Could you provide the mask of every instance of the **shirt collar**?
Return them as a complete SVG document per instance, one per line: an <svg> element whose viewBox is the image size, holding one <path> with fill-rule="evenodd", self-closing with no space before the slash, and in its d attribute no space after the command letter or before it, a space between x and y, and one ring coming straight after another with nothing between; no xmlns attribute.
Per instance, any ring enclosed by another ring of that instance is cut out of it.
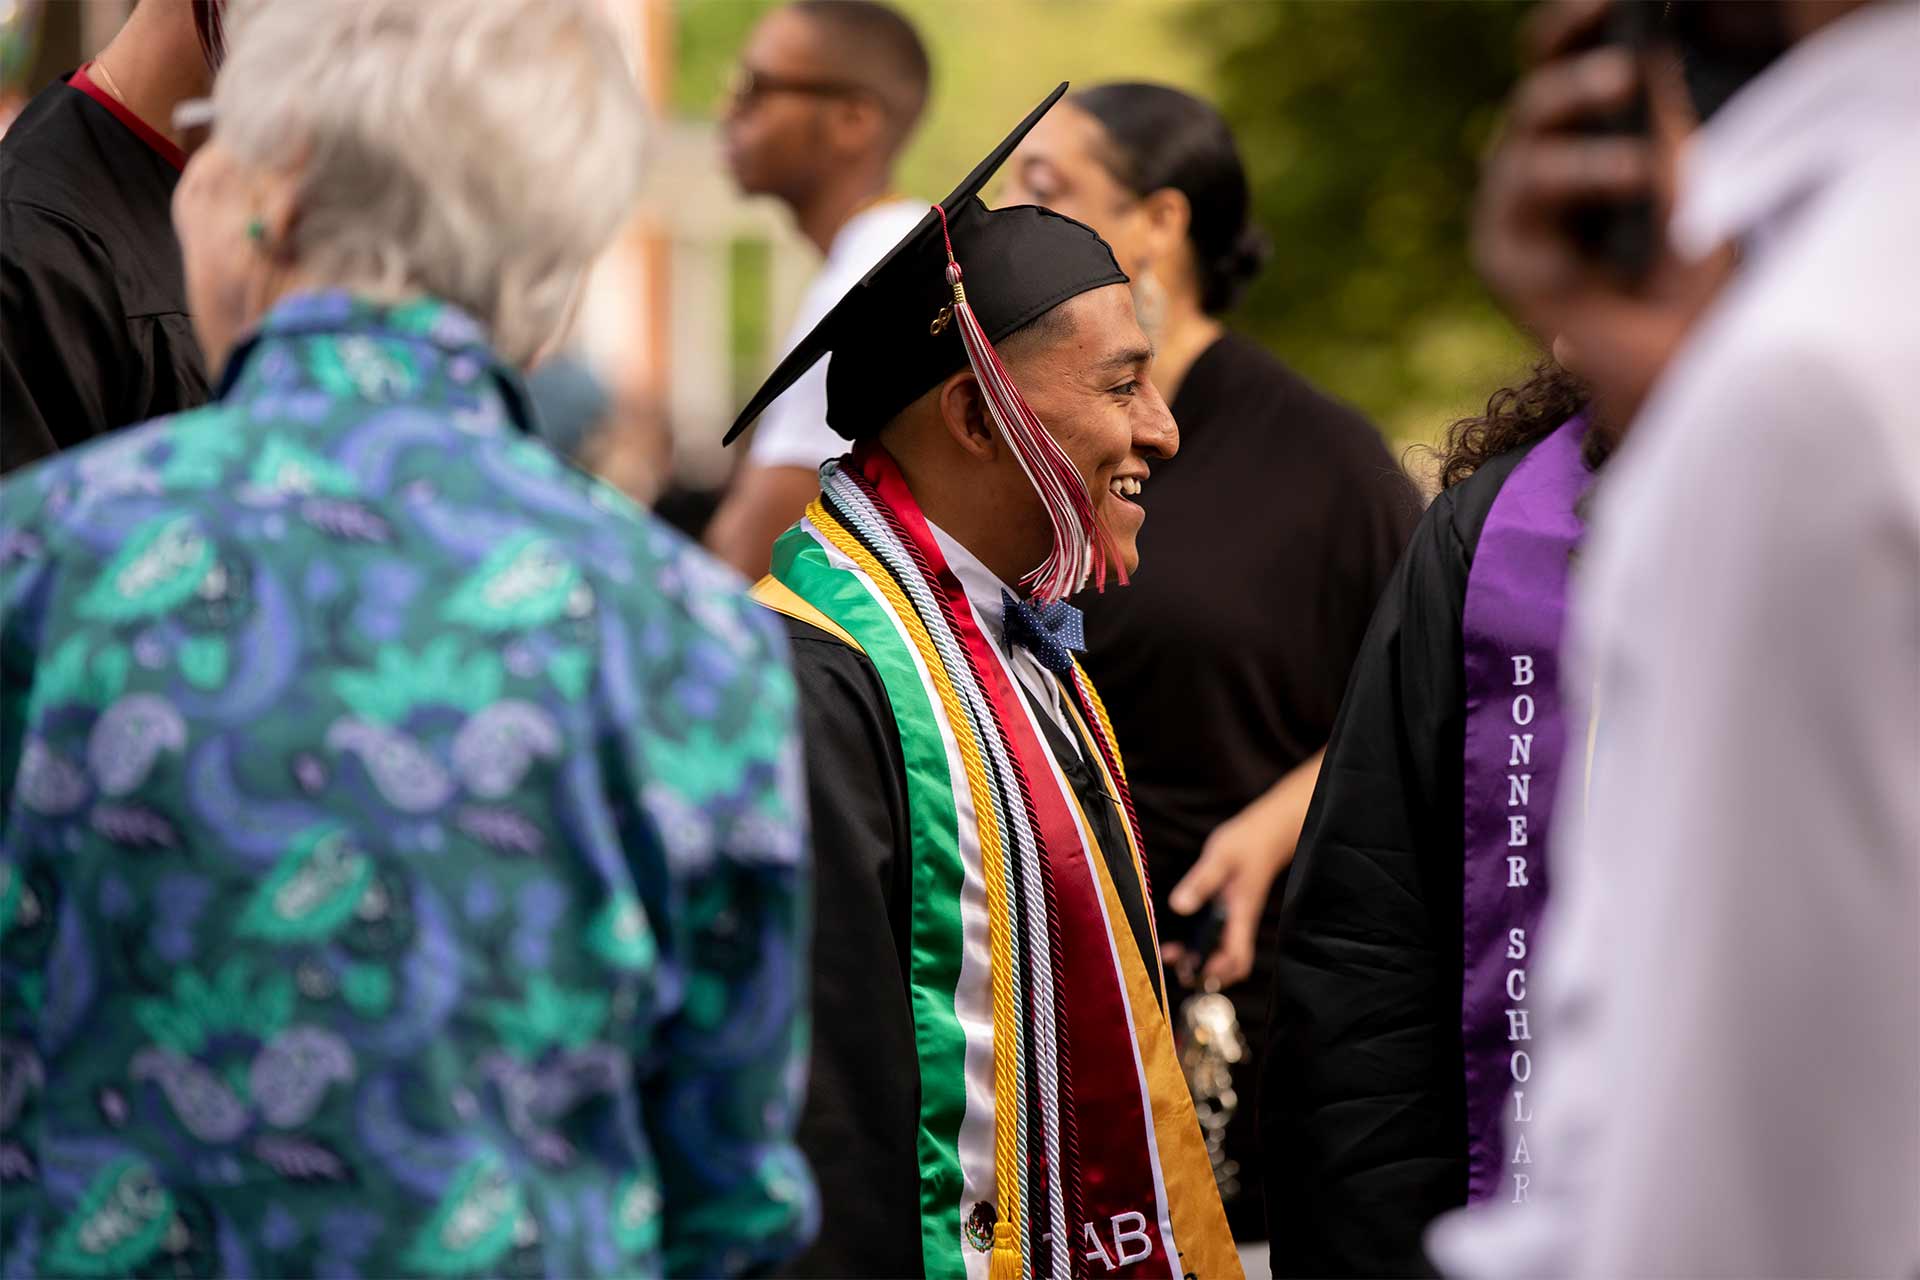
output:
<svg viewBox="0 0 1920 1280"><path fill-rule="evenodd" d="M958 579L974 611L996 647L1005 650L1002 593L1011 590L971 552L929 519L927 524L949 568ZM1021 592L1013 591L1014 596L1022 596Z"/></svg>
<svg viewBox="0 0 1920 1280"><path fill-rule="evenodd" d="M68 85L95 101L177 172L184 169L188 157L181 148L146 122L92 79L89 73L95 63L89 62L72 73L67 80Z"/></svg>
<svg viewBox="0 0 1920 1280"><path fill-rule="evenodd" d="M923 211L931 206L921 206L902 197L890 197L859 211L847 220L836 233L825 256L827 262L837 264L848 255L856 252L867 227L871 224L891 216L904 207L910 207Z"/></svg>
<svg viewBox="0 0 1920 1280"><path fill-rule="evenodd" d="M255 338L334 333L348 333L363 336L385 335L426 341L450 354L470 354L494 360L481 324L456 306L425 297L397 303L374 301L341 289L329 289L293 294L277 302L258 323Z"/></svg>
<svg viewBox="0 0 1920 1280"><path fill-rule="evenodd" d="M1884 0L1832 23L1800 43L1730 100L1701 131L1687 155L1682 191L1673 222L1673 241L1682 255L1699 258L1724 243L1763 237L1809 195L1920 125L1920 76L1913 70L1920 51L1920 7L1908 0Z"/></svg>
<svg viewBox="0 0 1920 1280"><path fill-rule="evenodd" d="M299 339L322 337L385 338L424 346L451 367L464 360L494 386L513 425L523 431L532 432L528 397L518 375L493 352L481 323L457 307L428 297L396 303L370 300L338 288L293 294L277 302L227 360L216 399L224 399L257 375L265 353Z"/></svg>

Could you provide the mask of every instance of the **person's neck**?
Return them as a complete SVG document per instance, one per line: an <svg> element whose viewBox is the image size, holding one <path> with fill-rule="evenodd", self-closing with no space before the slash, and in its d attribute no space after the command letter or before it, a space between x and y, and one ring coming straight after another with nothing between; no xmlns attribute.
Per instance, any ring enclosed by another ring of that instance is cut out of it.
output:
<svg viewBox="0 0 1920 1280"><path fill-rule="evenodd" d="M125 25L94 59L95 68L106 67L106 76L94 75L95 83L116 96L133 115L178 147L184 142L173 122L174 111L183 101L208 95L212 78L192 26L188 5L138 5Z"/></svg>
<svg viewBox="0 0 1920 1280"><path fill-rule="evenodd" d="M843 174L824 182L804 203L794 203L792 208L799 231L825 255L830 252L834 239L852 218L885 198L891 188L891 175L884 167L854 166Z"/></svg>
<svg viewBox="0 0 1920 1280"><path fill-rule="evenodd" d="M1203 352L1222 336L1225 328L1218 320L1202 311L1191 296L1178 295L1167 298L1166 308L1155 342L1155 356L1152 368L1152 381L1164 400L1171 404L1191 367Z"/></svg>
<svg viewBox="0 0 1920 1280"><path fill-rule="evenodd" d="M1018 535L1023 523L985 496L984 486L973 483L979 476L966 466L965 454L929 456L896 439L883 445L894 461L923 516L976 557L1000 581L1020 595L1019 580L1046 556L1044 549L1036 554Z"/></svg>

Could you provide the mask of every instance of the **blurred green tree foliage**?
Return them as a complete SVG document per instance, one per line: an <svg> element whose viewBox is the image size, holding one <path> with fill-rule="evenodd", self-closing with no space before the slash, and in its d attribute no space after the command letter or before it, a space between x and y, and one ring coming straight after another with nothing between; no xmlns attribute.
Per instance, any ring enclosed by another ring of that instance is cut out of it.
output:
<svg viewBox="0 0 1920 1280"><path fill-rule="evenodd" d="M1235 319L1308 375L1365 408L1392 434L1404 439L1433 437L1448 416L1467 411L1524 362L1525 346L1497 312L1473 275L1466 248L1469 214L1481 156L1515 76L1517 37L1526 6L1505 0L1394 3L1377 0L1266 0L1196 5L1187 21L1216 52L1212 98L1233 125L1251 173L1257 219L1273 241L1274 255Z"/></svg>

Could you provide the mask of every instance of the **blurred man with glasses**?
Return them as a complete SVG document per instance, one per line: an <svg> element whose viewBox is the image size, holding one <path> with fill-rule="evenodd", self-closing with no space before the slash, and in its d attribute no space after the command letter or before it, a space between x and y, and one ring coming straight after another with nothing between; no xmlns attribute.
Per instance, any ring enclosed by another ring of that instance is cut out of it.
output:
<svg viewBox="0 0 1920 1280"><path fill-rule="evenodd" d="M742 53L724 118L726 163L744 194L773 196L788 207L798 228L826 257L803 299L785 347L813 329L828 311L927 212L928 202L900 197L893 187L893 167L922 114L931 79L926 51L912 25L892 8L869 0L798 0L768 14L757 26ZM818 466L845 450L845 442L827 426L824 361L787 391L761 418L747 456L706 533L707 546L751 578L766 574L774 539L795 522L818 491Z"/></svg>

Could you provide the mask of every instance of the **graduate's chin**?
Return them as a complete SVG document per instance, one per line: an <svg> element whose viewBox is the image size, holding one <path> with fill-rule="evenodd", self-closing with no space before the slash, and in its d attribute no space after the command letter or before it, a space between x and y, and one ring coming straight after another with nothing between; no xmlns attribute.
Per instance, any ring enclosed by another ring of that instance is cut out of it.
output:
<svg viewBox="0 0 1920 1280"><path fill-rule="evenodd" d="M1103 534L1102 539L1109 551L1110 570L1117 570L1129 577L1137 570L1139 562L1137 536L1145 520L1145 511L1139 504L1110 493L1097 515Z"/></svg>
<svg viewBox="0 0 1920 1280"><path fill-rule="evenodd" d="M1103 505L1102 518L1113 535L1131 548L1132 541L1144 524L1146 513L1141 505L1127 498L1109 493Z"/></svg>

